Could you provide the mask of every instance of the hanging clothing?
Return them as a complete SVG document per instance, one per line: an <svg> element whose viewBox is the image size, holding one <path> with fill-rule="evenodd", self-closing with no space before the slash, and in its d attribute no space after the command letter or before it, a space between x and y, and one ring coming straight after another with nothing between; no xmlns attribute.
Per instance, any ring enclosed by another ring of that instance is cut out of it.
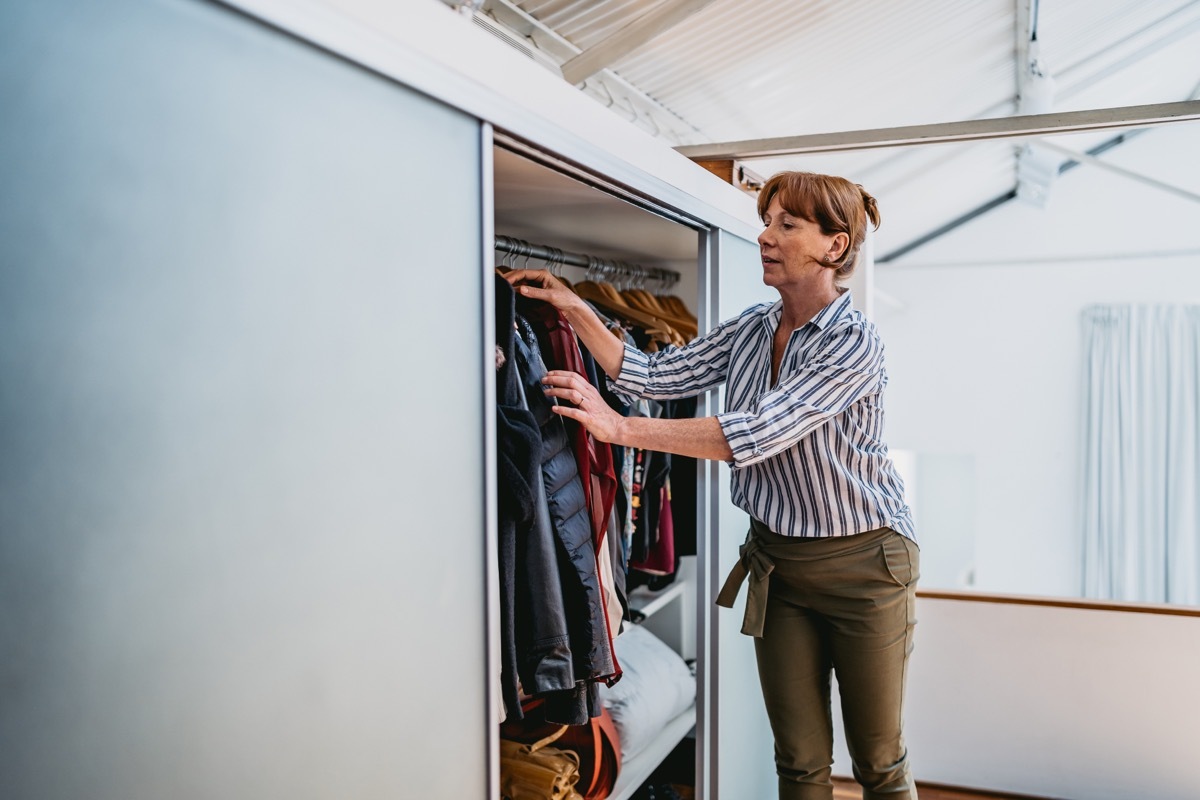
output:
<svg viewBox="0 0 1200 800"><path fill-rule="evenodd" d="M610 448L603 443L598 443L586 428L572 420L563 418L563 424L573 437L575 457L592 527L592 539L600 571L599 576L608 624L607 631L611 651L613 638L619 633L620 609L626 605L622 598L614 597L615 576L611 564L611 554L606 537L617 489L617 484ZM562 314L548 304L518 297L517 308L535 333L547 368L570 371L582 376L594 385L600 384L591 354L585 352L570 325ZM619 583L624 588L624 573Z"/></svg>
<svg viewBox="0 0 1200 800"><path fill-rule="evenodd" d="M614 502L617 485L611 451L608 447L596 442L586 428L572 420L565 420L566 426L574 439L577 464L590 516L594 543L598 549L604 537ZM576 335L564 316L548 303L518 298L518 313L532 324L542 348L542 355L548 369L570 371L582 376L595 386L599 385L594 364L590 370L586 364Z"/></svg>
<svg viewBox="0 0 1200 800"><path fill-rule="evenodd" d="M670 496L670 483L669 478L654 497L656 509L656 521L653 541L648 548L645 557L639 561L630 561L630 568L662 579L670 575L672 580L677 566L674 526ZM652 588L656 590L662 588L671 581L659 581Z"/></svg>
<svg viewBox="0 0 1200 800"><path fill-rule="evenodd" d="M697 524L698 486L700 477L697 459L672 453L671 461L669 495L673 521L675 557L697 555ZM698 398L692 397L664 402L664 417L674 419L689 419L697 416Z"/></svg>
<svg viewBox="0 0 1200 800"><path fill-rule="evenodd" d="M496 341L501 353L497 365L497 520L499 553L501 636L501 693L507 713L513 718L521 718L518 683L530 694L573 690L575 682L554 534L550 522L541 473L541 432L528 408L514 360L515 313L512 289L505 280L496 279Z"/></svg>
<svg viewBox="0 0 1200 800"><path fill-rule="evenodd" d="M576 684L576 690L570 704L557 702L563 698L547 699L547 719L566 724L582 724L599 712L594 689L587 686L589 682L618 679L619 672L613 655L587 505L574 455L562 417L552 411L554 402L544 394L542 381L546 371L535 332L525 320L517 317L518 335L515 339L516 358L526 399L542 433L541 466L550 518L559 546L562 593L567 615Z"/></svg>

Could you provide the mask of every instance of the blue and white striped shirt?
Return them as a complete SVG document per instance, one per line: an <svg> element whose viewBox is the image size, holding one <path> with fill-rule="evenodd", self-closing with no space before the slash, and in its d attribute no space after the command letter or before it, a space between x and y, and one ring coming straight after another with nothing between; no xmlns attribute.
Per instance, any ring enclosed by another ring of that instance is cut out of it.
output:
<svg viewBox="0 0 1200 800"><path fill-rule="evenodd" d="M627 345L620 375L611 388L622 396L667 399L691 396L726 382L725 412L716 416L732 450L732 501L778 534L823 537L852 535L886 526L914 540L915 533L902 482L884 445L882 394L887 382L882 343L873 325L851 306L850 291L846 291L789 336L776 385L770 385L773 338L782 314L782 303L756 305L681 348L669 348L649 356Z"/></svg>

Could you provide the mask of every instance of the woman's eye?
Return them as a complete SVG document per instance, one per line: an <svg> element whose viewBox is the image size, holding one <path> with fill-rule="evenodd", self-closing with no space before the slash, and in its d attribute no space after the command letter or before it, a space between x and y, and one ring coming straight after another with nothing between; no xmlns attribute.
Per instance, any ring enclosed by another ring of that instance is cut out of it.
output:
<svg viewBox="0 0 1200 800"><path fill-rule="evenodd" d="M784 223L780 226L786 230L790 230L794 228L795 227L793 224L789 223Z"/></svg>

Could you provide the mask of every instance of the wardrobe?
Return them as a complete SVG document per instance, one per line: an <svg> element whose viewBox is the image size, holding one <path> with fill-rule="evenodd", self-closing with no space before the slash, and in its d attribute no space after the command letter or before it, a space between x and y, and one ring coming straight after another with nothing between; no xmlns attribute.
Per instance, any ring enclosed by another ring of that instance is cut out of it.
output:
<svg viewBox="0 0 1200 800"><path fill-rule="evenodd" d="M0 57L6 77L5 198L0 223L0 430L4 437L0 546L1 650L7 654L0 704L0 796L58 798L487 798L496 796L498 765L494 334L493 279L498 235L679 274L673 289L705 328L760 298L752 202L437 3L162 0L52 1L0 10ZM729 505L727 467L703 462L696 470L696 549L669 590L644 599L645 624L696 667L697 701L622 779L620 799L684 736L695 736L697 798L751 797L775 782L749 642L736 639L740 611L718 613L712 600L745 532L745 518ZM716 392L699 399L701 415L720 407Z"/></svg>
<svg viewBox="0 0 1200 800"><path fill-rule="evenodd" d="M536 149L498 136L493 152L494 219L497 243L496 262L503 268L546 268L575 285L598 281L617 286L644 285L656 290L670 289L672 298L689 298L689 309L695 309L702 231L678 218L623 199L583 181L584 175L572 175ZM628 606L640 625L669 646L682 659L695 660L706 632L698 629L697 606L698 499L692 497L704 480L695 461L672 464L669 480L676 498L685 497L697 507L687 514L676 499L670 503L683 525L670 535L690 554L678 558L676 567L666 586L655 590L645 584L629 591ZM638 720L630 721L639 741L653 740L623 763L611 800L627 800L683 738L693 735L698 710L695 702L667 719L644 720L653 730L642 732ZM674 692L675 686L662 686L658 693ZM625 619L626 630L635 623Z"/></svg>

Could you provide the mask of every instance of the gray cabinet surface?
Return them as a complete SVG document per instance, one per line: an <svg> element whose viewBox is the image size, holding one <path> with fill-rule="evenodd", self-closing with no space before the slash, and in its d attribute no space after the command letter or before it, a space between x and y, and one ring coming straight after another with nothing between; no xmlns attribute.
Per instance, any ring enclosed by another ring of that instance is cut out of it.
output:
<svg viewBox="0 0 1200 800"><path fill-rule="evenodd" d="M0 453L0 791L5 798L477 798L486 794L484 483L479 122L217 4L179 0L47 1L0 8Z"/></svg>

